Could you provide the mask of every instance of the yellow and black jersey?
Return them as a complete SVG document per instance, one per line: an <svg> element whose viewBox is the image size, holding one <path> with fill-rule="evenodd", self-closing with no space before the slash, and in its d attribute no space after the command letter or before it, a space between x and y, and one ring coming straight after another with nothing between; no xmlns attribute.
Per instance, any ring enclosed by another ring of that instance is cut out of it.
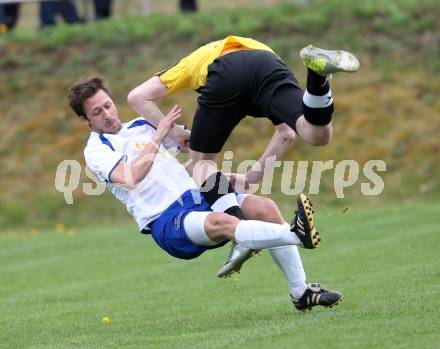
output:
<svg viewBox="0 0 440 349"><path fill-rule="evenodd" d="M156 74L166 86L168 96L182 89L189 89L196 90L205 84L209 65L217 58L222 55L227 51L232 51L244 49L259 50L263 50L273 52L271 48L264 44L253 39L234 36L228 36L227 38L204 45L181 60L173 66L162 71Z"/></svg>

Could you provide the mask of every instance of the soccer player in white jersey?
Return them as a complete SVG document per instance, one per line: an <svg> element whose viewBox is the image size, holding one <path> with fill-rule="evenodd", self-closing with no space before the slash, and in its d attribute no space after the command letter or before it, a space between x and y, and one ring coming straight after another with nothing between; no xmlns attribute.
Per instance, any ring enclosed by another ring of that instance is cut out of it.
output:
<svg viewBox="0 0 440 349"><path fill-rule="evenodd" d="M223 212L213 212L187 171L169 151L169 147L178 146L168 136L182 112L176 105L155 127L144 118L140 117L122 124L104 79L97 77L81 79L68 90L68 102L72 109L92 130L84 152L87 165L99 179L106 182L109 189L117 199L121 201L136 221L141 232L151 235L157 244L169 254L179 259L191 259L197 257L207 250L220 247L231 240L246 249L268 249L274 261L283 272L289 288L292 302L298 310L306 310L318 305L329 307L337 304L343 297L339 292L325 290L316 283L306 284L305 274L297 247L316 248L320 240L314 224L312 206L309 199L302 193L297 199L298 207L291 226L285 222L276 204L269 199L247 194L236 194L238 202L247 220L242 220ZM241 268L242 259L235 267Z"/></svg>

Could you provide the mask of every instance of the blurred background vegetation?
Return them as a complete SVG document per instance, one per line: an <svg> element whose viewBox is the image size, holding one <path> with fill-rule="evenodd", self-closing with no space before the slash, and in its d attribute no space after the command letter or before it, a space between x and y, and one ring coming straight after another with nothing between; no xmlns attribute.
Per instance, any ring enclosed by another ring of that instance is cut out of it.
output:
<svg viewBox="0 0 440 349"><path fill-rule="evenodd" d="M87 196L82 193L81 184L90 181L83 172L79 188L74 193L74 205L66 205L63 195L54 189L56 166L64 159L74 159L84 164L82 151L90 131L69 109L65 101L66 89L81 76L97 74L107 77L122 119L126 121L136 116L124 101L128 92L156 72L170 65L202 44L232 34L252 37L271 46L293 70L304 87L305 70L297 56L300 48L310 43L326 48L339 48L354 51L361 61L361 70L356 75L336 75L331 82L336 107L334 141L326 147L314 148L297 139L283 160L334 160L353 159L361 164L372 159L381 159L387 162L387 172L381 174L385 182L385 191L379 197L366 197L360 194L361 171L359 183L345 191L345 199L336 199L333 187L333 171L324 172L319 199L320 204L345 207L349 205L410 205L415 201L440 198L439 162L440 148L440 101L438 97L440 64L440 4L437 0L363 1L335 0L310 1L305 6L293 1L266 1L237 0L233 2L199 1L199 13L183 15L178 12L177 1L151 1L151 16L137 16L141 12L137 1L115 1L115 16L108 20L73 26L60 25L52 29L37 30L36 4L26 5L16 31L0 36L0 134L0 230L43 226L58 223L77 225L104 222L128 217L122 206L107 193L102 197ZM263 151L273 132L270 121L247 118L234 132L223 151L234 150L235 160L256 159ZM160 105L165 110L178 103L184 109L184 122L190 126L196 103L196 93L186 92L172 97ZM282 206L291 208L292 198L280 194L280 171L275 174L273 196Z"/></svg>

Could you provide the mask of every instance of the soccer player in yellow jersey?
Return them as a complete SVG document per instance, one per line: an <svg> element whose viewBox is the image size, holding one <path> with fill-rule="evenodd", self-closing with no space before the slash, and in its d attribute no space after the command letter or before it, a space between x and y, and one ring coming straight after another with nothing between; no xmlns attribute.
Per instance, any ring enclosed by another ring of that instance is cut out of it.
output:
<svg viewBox="0 0 440 349"><path fill-rule="evenodd" d="M289 69L270 47L253 39L229 35L227 38L204 45L171 67L160 72L131 91L128 96L128 102L137 113L157 125L164 116L154 102L185 89L191 89L199 93L198 103L189 140L189 155L192 162L187 168L201 189L206 200L214 211L221 211L234 215L240 219L244 218L236 200L233 187L224 174L218 171L214 162L207 168L206 161L215 159L235 126L246 116L265 117L271 120L275 127L275 134L257 164L246 174L244 179L246 184L258 182L264 173L267 158L274 156L279 159L292 142L296 134L309 144L319 146L329 143L332 136L333 99L327 78L330 74L342 71L353 72L359 68L359 62L351 53L344 51L329 51L310 46L303 48L299 54L308 70L306 91L302 90L293 74ZM174 126L169 135L184 148L186 139L183 131ZM204 167L198 166L203 159ZM231 180L238 179L236 174Z"/></svg>

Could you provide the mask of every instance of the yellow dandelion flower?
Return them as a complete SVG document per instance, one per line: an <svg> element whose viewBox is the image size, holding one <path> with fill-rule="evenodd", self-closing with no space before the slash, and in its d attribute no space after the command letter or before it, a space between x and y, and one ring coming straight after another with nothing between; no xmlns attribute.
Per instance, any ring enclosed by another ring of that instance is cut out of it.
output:
<svg viewBox="0 0 440 349"><path fill-rule="evenodd" d="M63 233L65 230L66 229L64 224L63 223L59 223L55 225L55 229L57 233Z"/></svg>
<svg viewBox="0 0 440 349"><path fill-rule="evenodd" d="M39 232L38 229L37 229L33 227L28 230L28 234L30 237L34 237L38 235Z"/></svg>

